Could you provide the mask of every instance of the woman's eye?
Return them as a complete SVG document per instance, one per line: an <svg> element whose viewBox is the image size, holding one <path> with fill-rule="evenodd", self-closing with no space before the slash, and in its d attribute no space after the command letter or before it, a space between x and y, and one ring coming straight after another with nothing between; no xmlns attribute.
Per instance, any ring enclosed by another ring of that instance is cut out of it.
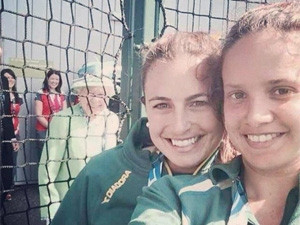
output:
<svg viewBox="0 0 300 225"><path fill-rule="evenodd" d="M279 88L275 90L274 93L276 95L283 96L284 95L288 95L292 93L292 90L291 90L287 88Z"/></svg>
<svg viewBox="0 0 300 225"><path fill-rule="evenodd" d="M230 97L237 100L245 98L245 93L241 92L237 92L232 94L231 93Z"/></svg>
<svg viewBox="0 0 300 225"><path fill-rule="evenodd" d="M208 102L206 101L197 100L197 101L192 102L191 105L193 107L198 107L206 105Z"/></svg>
<svg viewBox="0 0 300 225"><path fill-rule="evenodd" d="M160 103L156 105L153 107L159 109L164 109L169 108L169 105L165 103Z"/></svg>

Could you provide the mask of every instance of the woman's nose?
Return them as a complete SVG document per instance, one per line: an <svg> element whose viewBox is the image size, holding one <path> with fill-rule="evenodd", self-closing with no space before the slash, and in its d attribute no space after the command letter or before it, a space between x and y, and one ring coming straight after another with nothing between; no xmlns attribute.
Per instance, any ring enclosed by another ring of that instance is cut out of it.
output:
<svg viewBox="0 0 300 225"><path fill-rule="evenodd" d="M274 118L274 116L272 112L271 105L270 103L262 99L255 99L251 101L250 100L250 104L248 110L247 116L247 120L248 124L254 127L258 127L263 124L272 122Z"/></svg>
<svg viewBox="0 0 300 225"><path fill-rule="evenodd" d="M174 132L181 134L189 130L192 124L187 113L179 111L180 112L175 112L173 124L174 124Z"/></svg>

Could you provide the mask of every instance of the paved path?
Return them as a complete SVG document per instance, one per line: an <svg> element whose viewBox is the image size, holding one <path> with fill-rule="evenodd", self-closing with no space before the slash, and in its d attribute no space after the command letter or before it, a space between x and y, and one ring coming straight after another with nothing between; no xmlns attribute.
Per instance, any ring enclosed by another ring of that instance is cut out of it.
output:
<svg viewBox="0 0 300 225"><path fill-rule="evenodd" d="M1 209L1 220L0 224L7 225L45 225L45 222L40 220L39 204L39 200L38 185L36 184L30 184L32 185L15 186L15 190L12 194L12 201L5 201L3 206Z"/></svg>

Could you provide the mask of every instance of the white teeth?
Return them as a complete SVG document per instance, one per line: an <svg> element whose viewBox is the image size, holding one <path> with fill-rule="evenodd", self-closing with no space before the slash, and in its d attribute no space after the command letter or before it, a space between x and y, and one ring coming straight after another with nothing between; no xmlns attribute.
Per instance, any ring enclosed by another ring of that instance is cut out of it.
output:
<svg viewBox="0 0 300 225"><path fill-rule="evenodd" d="M279 136L281 134L277 133L278 134L272 133L274 134L270 134L254 135L247 135L247 138L254 142L264 142L272 140L274 138Z"/></svg>
<svg viewBox="0 0 300 225"><path fill-rule="evenodd" d="M198 137L196 137L192 138L183 140L179 140L171 139L172 144L175 146L181 147L185 147L189 145L194 144L198 139Z"/></svg>

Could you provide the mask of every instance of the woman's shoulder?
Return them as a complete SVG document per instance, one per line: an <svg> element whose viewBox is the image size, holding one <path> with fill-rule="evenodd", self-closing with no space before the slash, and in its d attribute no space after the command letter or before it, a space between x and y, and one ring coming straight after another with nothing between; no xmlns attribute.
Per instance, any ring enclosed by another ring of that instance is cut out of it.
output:
<svg viewBox="0 0 300 225"><path fill-rule="evenodd" d="M122 152L124 149L123 145L121 144L113 148L102 152L98 154L93 157L92 158L89 163L91 167L95 166L104 165L110 165L111 163L119 161L123 153Z"/></svg>
<svg viewBox="0 0 300 225"><path fill-rule="evenodd" d="M108 119L113 122L118 123L119 123L119 118L117 114L111 111L109 111L108 115Z"/></svg>
<svg viewBox="0 0 300 225"><path fill-rule="evenodd" d="M47 91L41 88L42 89L38 89L36 92L36 94L44 94L49 93Z"/></svg>
<svg viewBox="0 0 300 225"><path fill-rule="evenodd" d="M111 111L107 109L106 109L102 112L102 116L104 113L105 117L106 122L107 120L106 126L106 130L110 132L108 133L116 133L119 128L120 122L118 115Z"/></svg>
<svg viewBox="0 0 300 225"><path fill-rule="evenodd" d="M126 170L126 163L123 163L122 156L123 147L119 145L113 148L102 152L91 158L85 168L86 172L86 176L97 177L103 177L110 176L114 173L117 173L117 171Z"/></svg>
<svg viewBox="0 0 300 225"><path fill-rule="evenodd" d="M44 90L42 89L40 89L36 91L35 96L35 100L43 101L42 100L42 96L48 93Z"/></svg>

